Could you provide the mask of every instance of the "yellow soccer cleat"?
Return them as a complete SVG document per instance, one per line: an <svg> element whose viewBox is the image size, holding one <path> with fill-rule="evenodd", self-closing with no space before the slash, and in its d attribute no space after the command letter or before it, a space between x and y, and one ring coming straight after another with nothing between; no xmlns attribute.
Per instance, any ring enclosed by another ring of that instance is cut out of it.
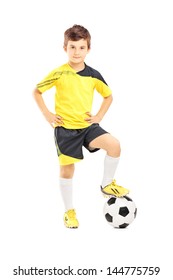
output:
<svg viewBox="0 0 173 280"><path fill-rule="evenodd" d="M79 223L76 217L76 213L74 209L72 209L68 210L66 213L65 211L64 218L64 223L67 228L78 228L79 224Z"/></svg>
<svg viewBox="0 0 173 280"><path fill-rule="evenodd" d="M126 196L129 192L129 190L121 186L117 185L115 180L113 180L112 183L111 183L103 188L101 186L101 191L106 195L110 196L121 197Z"/></svg>

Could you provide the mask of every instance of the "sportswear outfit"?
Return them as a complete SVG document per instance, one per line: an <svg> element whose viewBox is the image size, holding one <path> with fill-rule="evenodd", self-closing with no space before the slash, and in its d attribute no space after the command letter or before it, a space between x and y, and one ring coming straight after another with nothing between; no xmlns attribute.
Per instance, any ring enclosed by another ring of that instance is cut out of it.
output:
<svg viewBox="0 0 173 280"><path fill-rule="evenodd" d="M112 94L111 90L99 72L91 67L85 64L85 68L81 71L77 72L68 64L64 64L50 72L41 82L37 84L37 89L42 93L55 86L55 113L62 117L63 125L55 127L54 132L56 146L59 159L60 165L66 165L74 163L83 159L83 154L82 150L84 146L89 152L94 152L100 149L90 149L89 143L96 138L108 132L106 131L97 124L90 124L84 120L88 117L87 113L92 111L92 104L95 90L104 98L109 96ZM77 220L73 209L66 207L67 212L64 217L64 221L67 227L78 227L78 222L73 222ZM109 195L115 195L115 192L111 190L116 186L123 189L122 187L116 185L114 180L112 185L112 181L103 192ZM111 166L117 159L106 156L105 162L111 162ZM107 167L105 167L105 174L107 173L112 178L113 174L107 163ZM125 195L120 188L120 196ZM67 185L70 183L67 179ZM113 173L115 171L113 167ZM105 177L103 181L105 183ZM62 185L64 186L64 180ZM63 188L62 187L64 193L64 187ZM69 196L71 197L71 192ZM67 199L67 194L65 195ZM126 190L125 194L127 194ZM71 205L70 201L69 205Z"/></svg>
<svg viewBox="0 0 173 280"><path fill-rule="evenodd" d="M54 86L56 88L55 97L55 110L56 114L62 117L64 125L55 127L55 141L59 158L60 164L63 165L74 163L82 159L83 159L82 146L83 146L91 152L97 151L97 149L91 151L89 148L89 143L97 137L107 132L100 127L99 124L90 124L84 119L88 117L87 112L91 112L94 93L95 90L105 97L109 96L112 92L99 72L85 64L85 68L81 71L77 72L67 63L52 71L37 85L38 90L43 93Z"/></svg>

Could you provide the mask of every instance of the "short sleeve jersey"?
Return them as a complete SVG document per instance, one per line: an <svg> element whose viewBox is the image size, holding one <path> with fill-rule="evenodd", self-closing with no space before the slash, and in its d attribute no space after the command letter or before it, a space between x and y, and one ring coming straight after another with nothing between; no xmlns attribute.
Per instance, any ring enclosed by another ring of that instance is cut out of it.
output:
<svg viewBox="0 0 173 280"><path fill-rule="evenodd" d="M42 93L53 87L57 88L56 89L55 96L55 112L63 118L63 127L70 129L78 129L88 127L90 124L84 120L87 118L86 112L91 112L93 100L94 93L95 89L102 97L108 97L112 93L106 82L98 71L85 64L85 68L81 71L77 73L69 64L65 64L51 71L41 82L37 84L37 89Z"/></svg>

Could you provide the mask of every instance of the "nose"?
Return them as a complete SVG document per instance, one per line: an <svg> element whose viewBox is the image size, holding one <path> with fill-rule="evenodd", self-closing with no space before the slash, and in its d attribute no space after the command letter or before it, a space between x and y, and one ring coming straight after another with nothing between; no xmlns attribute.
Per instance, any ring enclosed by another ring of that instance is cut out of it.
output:
<svg viewBox="0 0 173 280"><path fill-rule="evenodd" d="M76 48L75 51L75 55L79 54L79 49Z"/></svg>

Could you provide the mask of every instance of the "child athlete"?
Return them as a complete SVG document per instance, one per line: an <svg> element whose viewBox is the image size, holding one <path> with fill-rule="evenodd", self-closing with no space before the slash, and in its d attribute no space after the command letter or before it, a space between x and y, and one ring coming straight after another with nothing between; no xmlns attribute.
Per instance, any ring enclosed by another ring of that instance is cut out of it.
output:
<svg viewBox="0 0 173 280"><path fill-rule="evenodd" d="M104 194L112 196L121 197L127 195L130 191L118 185L114 179L115 172L117 168L120 156L120 142L109 133L99 126L100 121L103 119L112 102L112 94L111 90L99 72L86 64L84 59L90 50L91 36L87 29L80 25L75 25L65 31L64 36L64 49L68 57L68 62L49 73L42 81L38 83L33 93L37 104L46 119L54 129L55 140L60 166L60 173L59 184L65 207L64 222L65 226L69 228L78 228L79 224L73 204L72 193L73 178L75 167L75 163L83 159L82 147L84 146L89 152L94 152L100 149L105 150L104 168L103 177L101 185L101 190ZM56 87L55 100L55 114L49 111L42 96L43 93L53 87ZM103 101L96 115L91 114L93 98L95 90L103 97Z"/></svg>

